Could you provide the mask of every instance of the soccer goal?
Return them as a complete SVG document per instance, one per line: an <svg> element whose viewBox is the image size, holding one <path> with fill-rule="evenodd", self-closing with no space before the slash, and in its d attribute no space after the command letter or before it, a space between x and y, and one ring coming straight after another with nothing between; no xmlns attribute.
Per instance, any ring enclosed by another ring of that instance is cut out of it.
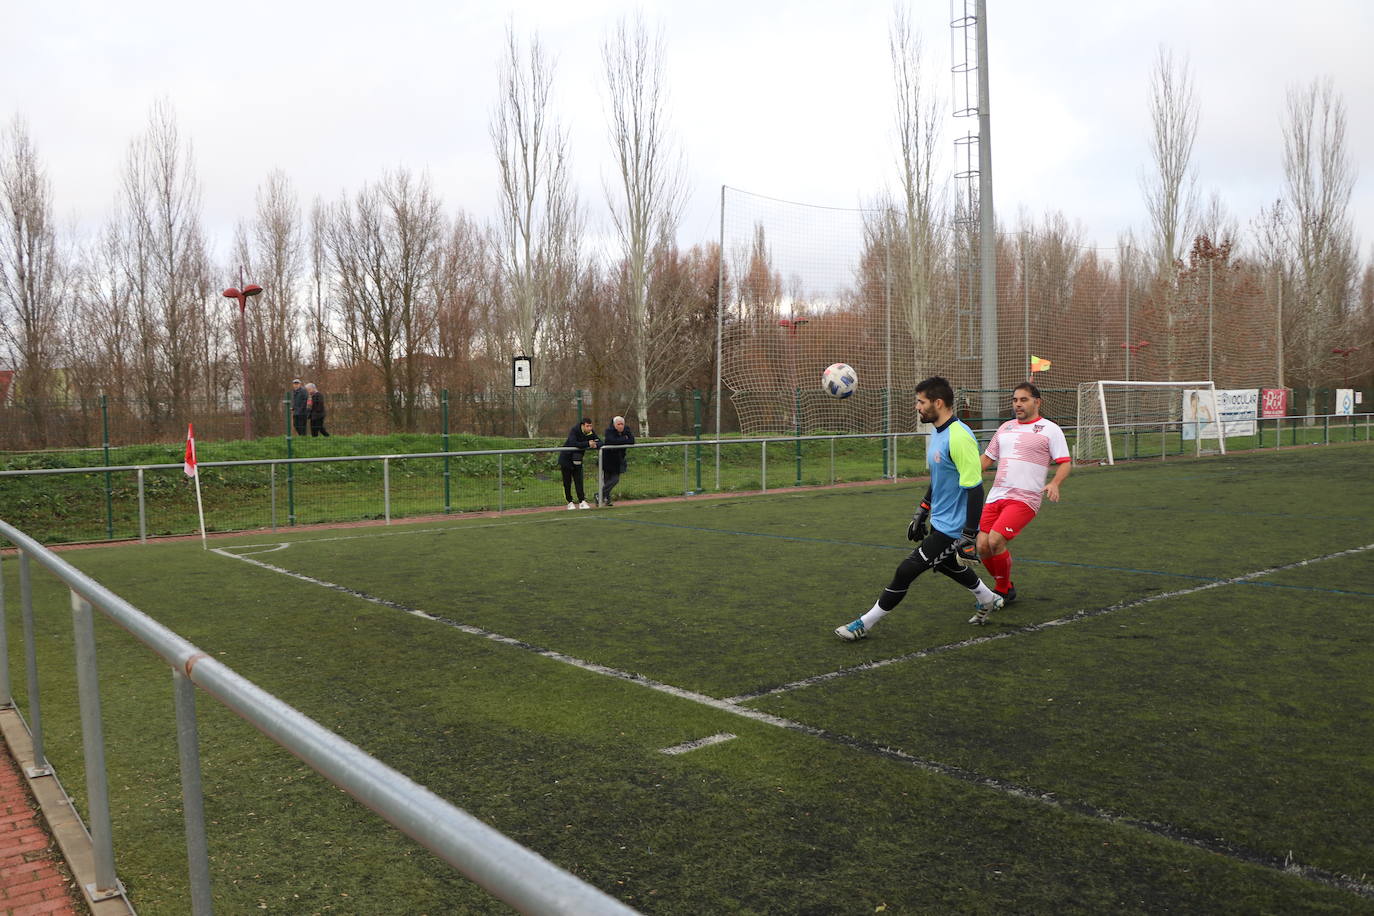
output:
<svg viewBox="0 0 1374 916"><path fill-rule="evenodd" d="M1225 455L1225 441L1215 384L1211 381L1134 381L1101 380L1078 384L1078 422L1074 458L1079 463L1094 462L1114 464L1121 448L1138 454L1141 439L1158 437L1161 456L1167 452L1166 443L1176 431L1184 442L1193 441L1198 454L1217 452ZM1205 441L1215 442L1215 449L1203 446Z"/></svg>

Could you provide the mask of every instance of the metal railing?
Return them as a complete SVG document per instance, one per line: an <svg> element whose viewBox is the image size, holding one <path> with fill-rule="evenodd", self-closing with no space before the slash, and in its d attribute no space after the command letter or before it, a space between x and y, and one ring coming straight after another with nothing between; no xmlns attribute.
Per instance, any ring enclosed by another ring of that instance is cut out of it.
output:
<svg viewBox="0 0 1374 916"><path fill-rule="evenodd" d="M116 871L108 790L93 614L97 610L161 658L170 669L181 774L192 913L203 916L213 911L200 767L195 688L200 688L340 788L499 899L524 913L586 913L631 914L635 911L478 820L271 695L125 601L10 524L0 521L0 536L18 546L21 612L23 616L30 730L35 764L29 776L53 775L45 754L34 635L31 566L35 561L68 586L71 595L82 740L88 795L87 821L94 854L94 882L83 887L92 902L125 895ZM14 706L9 679L8 646L0 642L0 706ZM5 597L0 576L0 634L5 633Z"/></svg>
<svg viewBox="0 0 1374 916"><path fill-rule="evenodd" d="M207 511L207 528L223 532L374 519L388 523L401 518L481 511L504 511L560 504L561 488L552 459L563 447L470 451L443 451L381 455L284 458L200 462L203 485L222 483L233 492ZM798 435L657 441L621 447L630 451L632 473L621 480L619 499L769 490L784 487L917 476L925 473L923 432L880 434ZM109 540L192 533L198 530L189 488L173 486L171 480L183 481L180 463L0 471L0 480L86 474L86 490L70 499L87 507L85 515L66 509L47 539L76 541ZM1374 440L1374 414L1257 419L1254 436L1228 436L1228 448L1245 449ZM1113 426L1113 446L1123 459L1182 456L1189 451L1179 420L1165 419ZM590 450L585 468L587 491L602 481L598 450ZM981 441L991 434L981 418L968 418ZM33 532L38 526L31 517L11 518ZM352 465L331 474L314 469ZM1064 426L1072 444L1076 428ZM94 514L99 501L103 520Z"/></svg>
<svg viewBox="0 0 1374 916"><path fill-rule="evenodd" d="M259 474L233 502L239 518L207 516L210 530L229 531L374 518L390 523L394 518L476 511L502 511L555 504L561 488L551 460L563 447L513 449L198 462L203 484L211 483L215 471ZM872 433L658 441L617 447L632 451L635 474L621 485L634 488L637 496L691 495L711 491L748 491L837 482L838 446L862 449L857 479L896 478L899 449L908 463L907 473L919 473L924 467L923 445L903 445L923 433L876 434ZM135 537L146 543L151 533L150 506L186 500L163 483L160 494L150 495L148 483L160 474L180 479L182 464L152 464L0 471L0 479L86 475L100 487L106 540ZM350 482L351 496L368 504L334 512L319 506L323 497L343 501L343 495L316 496L332 485L310 476L310 468L347 465L375 465L377 483ZM169 523L156 525L162 534L186 534L196 531L194 515ZM600 486L601 464L589 461L600 450L588 450L586 487ZM133 512L123 526L116 525L116 507L132 500L136 509L136 528L132 528ZM99 535L90 530L65 536L69 540L96 540ZM257 499L251 519L244 519L245 505ZM130 475L134 480L120 487L115 475ZM757 458L742 457L740 451L756 449ZM419 468L415 474L396 474L397 469ZM97 496L93 490L84 496L91 505ZM543 464L528 460L543 457Z"/></svg>

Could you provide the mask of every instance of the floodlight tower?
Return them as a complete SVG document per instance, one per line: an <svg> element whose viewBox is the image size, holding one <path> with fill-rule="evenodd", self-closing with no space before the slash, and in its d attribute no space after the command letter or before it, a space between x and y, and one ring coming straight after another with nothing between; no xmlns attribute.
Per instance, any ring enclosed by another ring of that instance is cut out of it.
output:
<svg viewBox="0 0 1374 916"><path fill-rule="evenodd" d="M955 141L957 150L965 157L964 168L954 176L965 184L963 198L968 206L963 215L967 230L972 231L976 201L980 275L980 298L979 321L982 343L977 353L982 365L983 415L991 416L985 405L991 400L995 401L1000 379L998 370L996 256L996 223L993 203L987 22L986 0L951 0L951 23L953 44L954 112L955 117L978 117L978 134L967 133ZM959 355L972 355L971 340L969 349ZM977 154L976 168L973 162L974 146Z"/></svg>

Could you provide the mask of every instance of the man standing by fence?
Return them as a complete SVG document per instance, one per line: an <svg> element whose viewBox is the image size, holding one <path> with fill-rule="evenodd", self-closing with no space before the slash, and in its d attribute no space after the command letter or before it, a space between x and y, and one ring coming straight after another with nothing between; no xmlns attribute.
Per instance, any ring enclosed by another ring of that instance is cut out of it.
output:
<svg viewBox="0 0 1374 916"><path fill-rule="evenodd" d="M612 507L611 492L627 469L628 459L628 450L622 446L635 444L634 432L627 427L625 419L621 416L615 416L611 425L607 427L604 437L604 446L600 453L600 465L602 477L602 483L596 498L599 505L605 507Z"/></svg>
<svg viewBox="0 0 1374 916"><path fill-rule="evenodd" d="M329 437L330 434L325 427L325 421L326 411L323 393L319 392L315 383L307 383L305 386L307 394L307 411L310 423L311 437L322 436Z"/></svg>
<svg viewBox="0 0 1374 916"><path fill-rule="evenodd" d="M308 413L308 393L304 388L300 379L296 378L291 381L291 413L294 430L297 436L304 436L306 432Z"/></svg>

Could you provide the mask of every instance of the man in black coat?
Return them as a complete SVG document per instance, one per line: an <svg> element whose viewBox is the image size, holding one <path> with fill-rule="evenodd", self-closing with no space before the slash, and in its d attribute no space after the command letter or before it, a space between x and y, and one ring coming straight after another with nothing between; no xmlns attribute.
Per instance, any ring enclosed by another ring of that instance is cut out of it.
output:
<svg viewBox="0 0 1374 916"><path fill-rule="evenodd" d="M598 504L604 507L613 507L611 492L627 469L628 451L624 446L632 445L636 442L632 430L628 428L622 416L616 416L605 431L603 448L600 454L602 478L602 485L597 498Z"/></svg>
<svg viewBox="0 0 1374 916"><path fill-rule="evenodd" d="M291 380L291 413L294 430L297 436L304 436L307 428L308 408L308 394L299 378Z"/></svg>
<svg viewBox="0 0 1374 916"><path fill-rule="evenodd" d="M592 419L586 418L571 429L563 446L576 451L560 451L558 458L568 510L592 508L585 500L583 457L587 448L598 448L600 441L595 432ZM573 500L572 486L575 482L577 501Z"/></svg>
<svg viewBox="0 0 1374 916"><path fill-rule="evenodd" d="M330 434L325 427L325 421L326 411L323 393L319 392L314 383L307 383L305 387L307 392L307 412L310 424L311 437L322 436L329 437Z"/></svg>

